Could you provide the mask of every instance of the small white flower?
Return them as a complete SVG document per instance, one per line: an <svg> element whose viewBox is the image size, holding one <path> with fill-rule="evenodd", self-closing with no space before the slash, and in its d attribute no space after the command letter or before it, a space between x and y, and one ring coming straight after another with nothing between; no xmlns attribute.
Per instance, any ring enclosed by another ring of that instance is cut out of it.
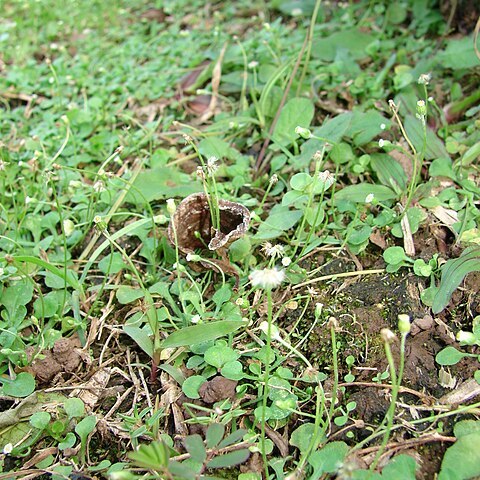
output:
<svg viewBox="0 0 480 480"><path fill-rule="evenodd" d="M269 242L265 242L262 247L262 251L264 252L266 256L273 258L279 258L284 256L284 246L277 244L278 245L273 245Z"/></svg>
<svg viewBox="0 0 480 480"><path fill-rule="evenodd" d="M384 139L380 139L378 143L380 148L383 148L384 144L385 146L385 141Z"/></svg>
<svg viewBox="0 0 480 480"><path fill-rule="evenodd" d="M218 168L218 158L214 156L208 158L206 167L207 173L209 176L213 176L217 170Z"/></svg>
<svg viewBox="0 0 480 480"><path fill-rule="evenodd" d="M431 79L431 74L429 73L427 74L421 74L418 79L418 84L428 85Z"/></svg>
<svg viewBox="0 0 480 480"><path fill-rule="evenodd" d="M201 318L199 314L192 316L191 321L192 324L196 324L200 322Z"/></svg>
<svg viewBox="0 0 480 480"><path fill-rule="evenodd" d="M195 254L191 253L188 253L186 256L186 260L189 262L193 262L200 261L201 259L200 255Z"/></svg>
<svg viewBox="0 0 480 480"><path fill-rule="evenodd" d="M258 61L252 61L248 63L248 67L249 69L253 69L257 67L259 65Z"/></svg>
<svg viewBox="0 0 480 480"><path fill-rule="evenodd" d="M63 227L66 237L70 237L73 233L75 230L75 225L72 220L68 219L65 219L63 222Z"/></svg>
<svg viewBox="0 0 480 480"><path fill-rule="evenodd" d="M100 215L96 215L93 220L95 224L99 224L102 220L102 217Z"/></svg>
<svg viewBox="0 0 480 480"><path fill-rule="evenodd" d="M101 180L99 180L95 182L93 186L93 190L98 193L100 193L106 191L105 185L103 181Z"/></svg>
<svg viewBox="0 0 480 480"><path fill-rule="evenodd" d="M28 196L26 196L25 199L25 204L27 205L33 202L35 200L32 197Z"/></svg>
<svg viewBox="0 0 480 480"><path fill-rule="evenodd" d="M433 102L434 100L435 99L431 96L429 96L427 100L429 101L427 102Z"/></svg>
<svg viewBox="0 0 480 480"><path fill-rule="evenodd" d="M386 129L386 125L387 124L384 123L380 124L380 128L381 130L385 130Z"/></svg>
<svg viewBox="0 0 480 480"><path fill-rule="evenodd" d="M272 269L267 268L260 270L254 270L249 276L250 281L254 287L258 287L266 289L272 289L278 287L282 282L285 278L285 274L283 270L280 270L276 268Z"/></svg>
<svg viewBox="0 0 480 480"><path fill-rule="evenodd" d="M269 182L269 184L273 186L274 185L278 182L278 178L277 174L273 174L270 179Z"/></svg>
<svg viewBox="0 0 480 480"><path fill-rule="evenodd" d="M3 449L3 454L7 455L11 453L13 451L13 447L12 443L6 443Z"/></svg>
<svg viewBox="0 0 480 480"><path fill-rule="evenodd" d="M0 159L0 171L4 171L6 166L6 162L4 162L4 161Z"/></svg>
<svg viewBox="0 0 480 480"><path fill-rule="evenodd" d="M318 173L318 179L324 184L323 189L326 190L332 186L335 180L335 177L328 171L330 170L326 170Z"/></svg>
<svg viewBox="0 0 480 480"><path fill-rule="evenodd" d="M281 262L284 267L288 267L291 263L292 261L290 257L284 257Z"/></svg>
<svg viewBox="0 0 480 480"><path fill-rule="evenodd" d="M294 8L293 10L292 8L291 14L293 17L297 17L302 15L303 14L303 10L300 8Z"/></svg>
<svg viewBox="0 0 480 480"><path fill-rule="evenodd" d="M365 203L369 204L370 203L374 200L374 195L375 194L371 193L367 195L365 199Z"/></svg>

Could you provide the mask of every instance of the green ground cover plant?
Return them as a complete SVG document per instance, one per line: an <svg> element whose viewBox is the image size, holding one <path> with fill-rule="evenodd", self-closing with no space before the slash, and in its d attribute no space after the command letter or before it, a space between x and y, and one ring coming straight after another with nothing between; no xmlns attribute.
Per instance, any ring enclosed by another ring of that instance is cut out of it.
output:
<svg viewBox="0 0 480 480"><path fill-rule="evenodd" d="M217 478L260 479L466 479L480 477L479 439L480 431L480 176L479 22L462 1L328 2L317 0L238 2L90 0L60 4L52 0L3 0L0 29L0 479L30 478L181 479Z"/></svg>

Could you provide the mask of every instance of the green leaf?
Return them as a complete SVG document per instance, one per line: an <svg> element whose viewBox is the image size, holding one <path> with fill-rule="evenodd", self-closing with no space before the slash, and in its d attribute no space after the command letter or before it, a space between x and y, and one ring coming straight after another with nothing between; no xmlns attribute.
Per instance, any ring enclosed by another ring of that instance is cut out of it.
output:
<svg viewBox="0 0 480 480"><path fill-rule="evenodd" d="M186 378L182 385L182 390L187 397L192 399L196 399L200 398L198 391L202 384L208 380L204 377L199 375L193 375L193 376Z"/></svg>
<svg viewBox="0 0 480 480"><path fill-rule="evenodd" d="M20 372L14 380L3 378L0 377L0 381L3 385L2 389L4 394L14 397L23 398L28 396L34 392L36 386L34 377L30 373L24 372Z"/></svg>
<svg viewBox="0 0 480 480"><path fill-rule="evenodd" d="M207 468L227 468L244 463L248 459L250 455L250 451L247 449L239 449L214 458L214 459L207 463Z"/></svg>
<svg viewBox="0 0 480 480"><path fill-rule="evenodd" d="M456 178L453 168L452 160L449 158L438 158L433 160L429 168L429 175L433 177L446 177L455 180Z"/></svg>
<svg viewBox="0 0 480 480"><path fill-rule="evenodd" d="M412 234L416 233L419 229L420 225L427 217L427 216L424 210L418 207L409 207L406 214L410 226L410 230ZM399 222L392 226L391 234L399 238L403 238L403 233L400 222Z"/></svg>
<svg viewBox="0 0 480 480"><path fill-rule="evenodd" d="M406 188L408 180L406 175L402 166L388 154L380 153L373 153L370 158L370 164L373 170L382 184L393 189L397 194L401 194Z"/></svg>
<svg viewBox="0 0 480 480"><path fill-rule="evenodd" d="M394 265L399 264L405 262L411 262L411 260L406 254L403 247L397 246L393 246L386 249L383 253L383 257L386 263Z"/></svg>
<svg viewBox="0 0 480 480"><path fill-rule="evenodd" d="M234 361L238 359L239 355L235 350L225 345L214 345L207 350L204 355L205 362L219 369L225 365L226 363Z"/></svg>
<svg viewBox="0 0 480 480"><path fill-rule="evenodd" d="M85 413L85 406L83 401L79 398L74 397L66 400L64 406L65 411L70 419L77 417L82 417Z"/></svg>
<svg viewBox="0 0 480 480"><path fill-rule="evenodd" d="M480 62L475 53L473 36L466 36L460 39L450 39L446 48L439 51L435 58L439 65L443 68L447 68L456 70L459 69L467 69L480 66Z"/></svg>
<svg viewBox="0 0 480 480"><path fill-rule="evenodd" d="M103 273L108 274L115 274L119 272L126 267L126 265L121 254L119 252L115 252L112 254L108 254L98 263L98 267Z"/></svg>
<svg viewBox="0 0 480 480"><path fill-rule="evenodd" d="M383 468L381 478L387 480L415 480L416 476L417 465L415 461L411 456L406 454L402 454L395 457Z"/></svg>
<svg viewBox="0 0 480 480"><path fill-rule="evenodd" d="M326 473L334 473L338 471L349 449L349 447L343 442L337 441L339 442L330 442L321 449L316 451L311 454L308 460L309 464L314 468L314 472L312 478L318 478Z"/></svg>
<svg viewBox="0 0 480 480"><path fill-rule="evenodd" d="M371 141L383 132L381 125L385 124L388 129L392 122L375 110L371 110L366 112L355 111L349 128L346 134L352 137L353 141L356 146L364 145Z"/></svg>
<svg viewBox="0 0 480 480"><path fill-rule="evenodd" d="M51 419L51 415L47 412L35 412L31 417L29 422L33 427L38 429L40 430L44 430L49 424Z"/></svg>
<svg viewBox="0 0 480 480"><path fill-rule="evenodd" d="M257 232L254 238L264 240L276 238L294 226L299 221L303 214L303 212L299 210L290 210L288 207L280 205L275 205L272 209L267 219L261 223Z"/></svg>
<svg viewBox="0 0 480 480"><path fill-rule="evenodd" d="M208 428L206 432L206 445L209 450L216 447L222 439L225 432L225 425L218 423L212 423Z"/></svg>
<svg viewBox="0 0 480 480"><path fill-rule="evenodd" d="M281 112L273 133L272 138L273 142L277 143L283 146L289 146L298 136L294 129L298 126L308 128L313 118L314 112L314 107L312 101L306 98L291 98L284 106Z"/></svg>
<svg viewBox="0 0 480 480"><path fill-rule="evenodd" d="M63 451L64 450L68 448L72 448L75 444L77 440L77 438L72 432L68 432L63 441L59 442L58 446L59 450Z"/></svg>
<svg viewBox="0 0 480 480"><path fill-rule="evenodd" d="M475 271L480 271L480 247L474 246L466 249L459 258L450 260L445 263L442 268L442 274L438 292L435 296L432 307L433 314L437 314L447 306L454 291L460 284L468 273Z"/></svg>
<svg viewBox="0 0 480 480"><path fill-rule="evenodd" d="M369 184L361 183L363 184L350 185L335 193L335 200L347 200L358 203L364 203L368 194L373 194L375 199L379 201L395 200L397 198L397 194L390 188L382 185Z"/></svg>
<svg viewBox="0 0 480 480"><path fill-rule="evenodd" d="M156 200L173 197L185 197L193 193L202 192L202 185L197 181L192 181L191 176L181 172L177 169L171 166L160 166L152 169L147 169L139 174L125 198L125 202L141 205Z"/></svg>
<svg viewBox="0 0 480 480"><path fill-rule="evenodd" d="M150 336L145 329L136 326L128 325L123 325L123 331L135 341L140 348L152 358L153 356L153 342Z"/></svg>
<svg viewBox="0 0 480 480"><path fill-rule="evenodd" d="M448 158L449 156L443 143L431 129L427 126L426 131L426 145L425 158L428 160L432 160L436 158ZM423 127L421 121L412 115L407 115L405 119L405 129L408 136L418 152L422 151L424 140L424 136Z"/></svg>
<svg viewBox="0 0 480 480"><path fill-rule="evenodd" d="M454 365L464 358L466 355L458 350L451 346L448 346L442 350L437 354L435 359L438 364L447 366Z"/></svg>
<svg viewBox="0 0 480 480"><path fill-rule="evenodd" d="M297 191L302 192L307 189L307 187L311 184L313 180L311 176L306 173L302 172L294 175L293 176L290 180L290 185L292 189Z"/></svg>
<svg viewBox="0 0 480 480"><path fill-rule="evenodd" d="M85 444L88 436L92 433L96 426L97 420L95 415L91 415L82 419L75 427L75 431L79 436L81 440L82 444Z"/></svg>
<svg viewBox="0 0 480 480"><path fill-rule="evenodd" d="M237 360L231 361L224 364L220 371L221 375L228 379L235 380L241 380L244 376L242 363Z"/></svg>
<svg viewBox="0 0 480 480"><path fill-rule="evenodd" d="M117 289L116 293L116 297L120 304L128 304L138 299L143 298L144 292L140 289L122 285Z"/></svg>
<svg viewBox="0 0 480 480"><path fill-rule="evenodd" d="M296 429L292 432L289 442L291 445L298 448L301 454L306 453L310 446L315 429L315 425L312 423L306 423L301 425Z"/></svg>
<svg viewBox="0 0 480 480"><path fill-rule="evenodd" d="M168 465L169 455L169 449L162 441L156 441L146 445L141 445L136 451L128 453L129 458L137 466L150 470L158 471L160 467L165 467Z"/></svg>
<svg viewBox="0 0 480 480"><path fill-rule="evenodd" d="M228 446L232 445L238 442L243 439L244 435L248 432L244 429L238 429L230 434L223 440L219 443L218 448L224 448Z"/></svg>
<svg viewBox="0 0 480 480"><path fill-rule="evenodd" d="M162 348L168 348L184 346L201 343L216 339L227 335L246 325L246 322L233 320L223 320L195 325L183 328L169 335L162 343Z"/></svg>
<svg viewBox="0 0 480 480"><path fill-rule="evenodd" d="M447 449L442 462L440 472L438 476L438 480L464 480L477 478L480 474L480 450L478 447L480 444L480 431L475 432L459 437L455 443Z"/></svg>
<svg viewBox="0 0 480 480"><path fill-rule="evenodd" d="M186 437L184 441L186 450L194 461L202 463L204 462L207 456L205 446L201 437L199 434L194 434Z"/></svg>
<svg viewBox="0 0 480 480"><path fill-rule="evenodd" d="M323 38L317 39L313 42L312 57L317 58L321 60L330 62L334 61L338 51L342 49L348 50L352 57L356 60L367 57L366 50L367 46L376 38L373 35L366 33L355 27L353 28L337 31L329 36Z"/></svg>

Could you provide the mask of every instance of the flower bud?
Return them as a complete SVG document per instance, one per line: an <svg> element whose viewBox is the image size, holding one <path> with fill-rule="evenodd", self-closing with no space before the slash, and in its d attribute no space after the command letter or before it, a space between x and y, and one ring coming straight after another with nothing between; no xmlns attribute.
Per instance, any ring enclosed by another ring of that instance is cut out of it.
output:
<svg viewBox="0 0 480 480"><path fill-rule="evenodd" d="M400 314L399 316L398 314L398 326L399 330L402 335L405 335L409 333L411 329L410 317L408 315L404 314Z"/></svg>
<svg viewBox="0 0 480 480"><path fill-rule="evenodd" d="M172 215L174 214L176 210L176 207L175 200L171 198L167 200L167 210L170 215Z"/></svg>
<svg viewBox="0 0 480 480"><path fill-rule="evenodd" d="M312 134L310 130L306 128L299 126L298 125L295 129L295 133L299 135L303 138L306 139L310 139L312 136Z"/></svg>
<svg viewBox="0 0 480 480"><path fill-rule="evenodd" d="M396 336L395 335L390 329L385 328L381 330L380 333L382 340L386 343L391 343L395 340Z"/></svg>
<svg viewBox="0 0 480 480"><path fill-rule="evenodd" d="M427 112L427 110L426 105L424 100L420 100L418 101L417 102L417 114L422 117L426 116Z"/></svg>

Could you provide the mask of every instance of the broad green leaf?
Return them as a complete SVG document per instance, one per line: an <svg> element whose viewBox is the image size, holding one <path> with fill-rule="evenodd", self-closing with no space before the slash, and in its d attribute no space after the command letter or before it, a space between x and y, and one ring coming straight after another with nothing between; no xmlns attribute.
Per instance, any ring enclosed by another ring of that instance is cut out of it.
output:
<svg viewBox="0 0 480 480"><path fill-rule="evenodd" d="M126 267L126 265L121 254L119 252L115 252L112 254L108 254L98 263L98 267L103 273L108 274L115 274L119 272Z"/></svg>
<svg viewBox="0 0 480 480"><path fill-rule="evenodd" d="M370 164L373 170L382 184L393 189L397 194L401 194L406 188L408 179L401 165L395 160L387 154L379 153L375 153L371 155Z"/></svg>
<svg viewBox="0 0 480 480"><path fill-rule="evenodd" d="M283 146L289 146L298 136L294 129L298 126L308 128L312 120L314 113L314 107L312 101L306 98L291 98L284 106L281 112L273 133L272 138L273 141Z"/></svg>
<svg viewBox="0 0 480 480"><path fill-rule="evenodd" d="M205 362L217 368L220 368L228 362L234 361L238 359L239 355L235 350L231 348L226 345L214 345L205 352L204 357Z"/></svg>
<svg viewBox="0 0 480 480"><path fill-rule="evenodd" d="M445 148L444 144L431 129L427 125L426 132L426 146L425 157L428 161L437 158L448 158L449 155ZM423 127L421 121L412 115L407 115L405 119L405 129L408 136L419 154L422 150L424 141Z"/></svg>
<svg viewBox="0 0 480 480"><path fill-rule="evenodd" d="M85 413L85 406L83 401L79 398L74 397L66 400L64 406L65 411L70 419L77 417L82 417Z"/></svg>
<svg viewBox="0 0 480 480"><path fill-rule="evenodd" d="M370 184L361 183L363 184L350 185L335 193L335 200L347 200L358 203L365 203L366 198L369 194L373 194L375 199L379 201L395 200L397 198L397 194L390 188L382 185Z"/></svg>
<svg viewBox="0 0 480 480"><path fill-rule="evenodd" d="M290 180L290 185L293 190L297 191L302 192L311 184L313 180L311 176L306 173L302 172L294 175L293 176Z"/></svg>
<svg viewBox="0 0 480 480"><path fill-rule="evenodd" d="M437 354L435 359L438 364L447 366L454 365L464 358L465 354L459 351L451 346L446 347Z"/></svg>
<svg viewBox="0 0 480 480"><path fill-rule="evenodd" d="M49 424L51 419L51 415L47 412L36 412L36 413L32 415L30 419L30 423L33 427L38 429L41 430L45 429Z"/></svg>
<svg viewBox="0 0 480 480"><path fill-rule="evenodd" d="M287 207L281 205L277 205L271 209L270 214L265 221L261 223L257 232L254 238L264 240L276 238L294 226L299 221L303 214L303 212L298 210L291 210Z"/></svg>
<svg viewBox="0 0 480 480"><path fill-rule="evenodd" d="M413 457L407 454L403 454L395 457L382 469L382 479L389 480L415 480L416 476L417 465Z"/></svg>
<svg viewBox="0 0 480 480"><path fill-rule="evenodd" d="M92 433L96 426L97 420L95 415L91 415L82 419L75 427L75 431L79 436L83 445L85 443L89 434Z"/></svg>
<svg viewBox="0 0 480 480"><path fill-rule="evenodd" d="M144 292L140 289L122 285L117 289L116 293L116 297L120 304L127 304L132 302L138 299L143 298Z"/></svg>
<svg viewBox="0 0 480 480"><path fill-rule="evenodd" d="M440 312L447 306L454 291L460 284L468 273L475 271L480 271L480 247L474 246L466 249L458 259L452 259L447 261L442 268L442 274L439 289L434 299L432 307L432 311L436 314Z"/></svg>
<svg viewBox="0 0 480 480"><path fill-rule="evenodd" d="M356 111L354 112L350 126L346 133L346 135L350 136L356 146L361 146L371 141L384 131L381 127L382 123L388 127L391 125L391 121L386 118L378 112L374 110L371 110L366 112Z"/></svg>
<svg viewBox="0 0 480 480"><path fill-rule="evenodd" d="M193 460L202 463L205 461L207 455L206 451L205 446L201 437L199 434L194 434L186 437L184 441L186 450L190 455Z"/></svg>
<svg viewBox="0 0 480 480"><path fill-rule="evenodd" d="M203 157L207 159L210 157L215 157L221 160L225 158L233 160L240 154L236 150L230 147L229 143L217 137L208 137L203 139L199 143L198 148Z"/></svg>
<svg viewBox="0 0 480 480"><path fill-rule="evenodd" d="M450 39L446 48L439 51L435 58L438 63L442 68L459 69L467 69L480 66L480 61L475 54L474 45L474 41L472 36L467 36L460 39Z"/></svg>
<svg viewBox="0 0 480 480"><path fill-rule="evenodd" d="M216 457L207 464L207 468L227 468L244 463L248 459L250 455L250 451L247 449L239 449Z"/></svg>
<svg viewBox="0 0 480 480"><path fill-rule="evenodd" d="M30 373L24 372L20 372L14 380L4 378L0 378L0 382L4 384L1 389L5 395L8 395L14 397L23 398L28 396L34 392L36 386L34 377Z"/></svg>
<svg viewBox="0 0 480 480"><path fill-rule="evenodd" d="M454 171L452 162L450 158L437 158L431 162L429 169L430 176L435 177L446 177L455 180L456 176Z"/></svg>
<svg viewBox="0 0 480 480"><path fill-rule="evenodd" d="M438 476L438 480L464 480L477 478L480 474L480 443L480 433L479 431L459 437L455 443L447 449L442 462L440 472Z"/></svg>
<svg viewBox="0 0 480 480"><path fill-rule="evenodd" d="M153 356L153 341L150 336L145 329L136 326L128 325L124 325L123 330L127 335L135 341L140 348L152 358Z"/></svg>
<svg viewBox="0 0 480 480"><path fill-rule="evenodd" d="M352 56L356 60L367 57L366 49L369 44L376 38L372 35L361 31L357 28L351 28L333 33L330 36L318 39L313 42L312 57L327 61L334 61L337 53L340 49L347 49Z"/></svg>
<svg viewBox="0 0 480 480"><path fill-rule="evenodd" d="M208 428L206 432L206 446L210 449L216 447L222 439L225 432L225 425L218 423L212 423Z"/></svg>
<svg viewBox="0 0 480 480"><path fill-rule="evenodd" d="M162 348L168 348L184 346L206 342L210 340L214 340L234 332L247 324L243 321L222 320L190 326L181 329L168 336L162 343Z"/></svg>
<svg viewBox="0 0 480 480"><path fill-rule="evenodd" d="M185 197L193 193L202 192L202 187L200 183L192 180L191 176L181 172L175 168L170 166L162 166L152 169L147 169L138 175L125 198L126 202L142 205L151 201L174 197Z"/></svg>
<svg viewBox="0 0 480 480"><path fill-rule="evenodd" d="M319 450L311 454L308 460L309 464L315 469L311 479L317 479L326 473L335 473L340 468L345 457L349 449L349 447L343 442L338 441L329 443Z"/></svg>
<svg viewBox="0 0 480 480"><path fill-rule="evenodd" d="M297 447L301 454L306 453L309 447L310 447L315 429L315 425L312 423L306 423L301 425L296 429L291 434L289 442L291 446Z"/></svg>
<svg viewBox="0 0 480 480"><path fill-rule="evenodd" d="M207 381L207 379L200 375L193 375L193 376L186 378L182 385L182 391L187 397L193 399L197 399L201 397L198 392L201 385Z"/></svg>

